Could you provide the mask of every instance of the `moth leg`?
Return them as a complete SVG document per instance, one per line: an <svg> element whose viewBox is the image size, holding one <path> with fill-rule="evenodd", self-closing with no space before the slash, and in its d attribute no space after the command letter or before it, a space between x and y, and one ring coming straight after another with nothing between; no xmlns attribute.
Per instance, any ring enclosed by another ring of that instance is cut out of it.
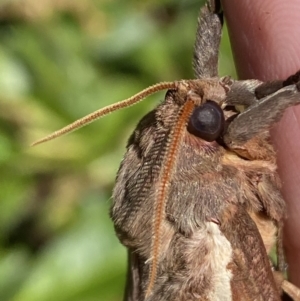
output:
<svg viewBox="0 0 300 301"><path fill-rule="evenodd" d="M300 71L299 71L294 74L290 76L285 80L284 81L278 80L276 81L266 82L262 84L256 88L255 92L257 99L260 99L275 92L284 87L291 85L296 84L299 82L300 82Z"/></svg>
<svg viewBox="0 0 300 301"><path fill-rule="evenodd" d="M195 46L194 44L193 66L195 74L197 78L205 78L216 77L218 74L218 61L219 47L221 38L221 34L223 21L223 14L219 12L221 4L219 0L209 0L207 4L200 11L197 28Z"/></svg>
<svg viewBox="0 0 300 301"><path fill-rule="evenodd" d="M283 273L285 270L285 266L286 266L284 253L283 242L283 226L282 222L277 222L277 243L276 247L277 259L277 270Z"/></svg>
<svg viewBox="0 0 300 301"><path fill-rule="evenodd" d="M278 224L277 251L277 267L278 271L273 272L276 283L279 284L279 288L280 288L294 301L300 301L300 290L298 287L286 280L285 280L283 275L285 268L285 262L283 246L282 241L283 243L282 236L283 226L282 224Z"/></svg>
<svg viewBox="0 0 300 301"><path fill-rule="evenodd" d="M257 99L258 100L263 98L278 91L279 90L284 87L283 83L284 82L279 80L277 81L265 82L258 86L255 90L255 95Z"/></svg>
<svg viewBox="0 0 300 301"><path fill-rule="evenodd" d="M226 97L226 105L231 105L244 106L245 109L254 104L260 102L263 98L268 96L287 86L299 83L300 81L300 71L299 71L285 80L281 80L266 82L262 82L258 80L254 79L248 80L241 80L237 81L232 79L228 80L228 77L224 77L220 79L220 85L229 85L229 90Z"/></svg>
<svg viewBox="0 0 300 301"><path fill-rule="evenodd" d="M238 115L230 124L226 133L224 136L224 141L228 146L233 148L236 146L243 145L251 139L269 130L271 126L281 118L285 110L289 107L300 103L300 81L295 85L291 85L284 87L272 94L265 97L258 102L252 105L243 112Z"/></svg>
<svg viewBox="0 0 300 301"><path fill-rule="evenodd" d="M277 285L279 289L289 296L293 301L300 301L300 289L296 286L290 282L285 279L282 273L275 271L273 271L274 278Z"/></svg>
<svg viewBox="0 0 300 301"><path fill-rule="evenodd" d="M126 282L125 292L123 301L138 301L141 293L140 289L141 285L141 280L139 272L139 263L138 256L131 251L133 250L128 250L128 264Z"/></svg>
<svg viewBox="0 0 300 301"><path fill-rule="evenodd" d="M295 301L300 301L300 289L298 287L286 280L283 280L281 287L283 291Z"/></svg>
<svg viewBox="0 0 300 301"><path fill-rule="evenodd" d="M234 81L233 79L233 83L229 86L229 90L226 96L226 105L241 106L245 108L247 108L252 105L258 102L258 100L256 94L256 89L261 86L262 82L258 80L244 80ZM221 86L227 79L228 78L221 78L220 81ZM225 84L226 86L226 81Z"/></svg>

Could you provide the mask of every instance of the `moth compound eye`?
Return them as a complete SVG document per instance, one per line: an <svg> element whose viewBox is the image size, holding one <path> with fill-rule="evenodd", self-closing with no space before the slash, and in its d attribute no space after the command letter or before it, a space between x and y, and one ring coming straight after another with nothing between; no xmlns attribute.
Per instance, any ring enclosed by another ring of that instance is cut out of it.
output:
<svg viewBox="0 0 300 301"><path fill-rule="evenodd" d="M205 140L210 142L216 140L224 130L224 126L225 122L224 114L222 110L215 102L211 101L207 101L207 102L200 106L195 108L190 118L187 128L189 132L198 137Z"/></svg>

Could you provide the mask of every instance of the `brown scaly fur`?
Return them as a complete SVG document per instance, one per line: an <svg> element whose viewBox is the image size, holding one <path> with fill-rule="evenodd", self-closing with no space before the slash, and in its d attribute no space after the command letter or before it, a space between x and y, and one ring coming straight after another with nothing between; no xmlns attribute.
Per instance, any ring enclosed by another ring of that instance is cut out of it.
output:
<svg viewBox="0 0 300 301"><path fill-rule="evenodd" d="M275 282L267 253L275 243L277 225L282 223L285 216L284 202L280 193L279 179L276 172L275 153L270 143L268 132L263 129L261 133L250 138L245 144L243 131L240 139L228 145L223 144L231 138L225 131L222 141L207 142L194 136L185 130L176 161L176 168L168 181L169 191L166 202L165 217L160 229L162 237L159 257L157 261L157 275L152 291L147 300L280 300L280 292ZM126 300L143 300L148 283L149 273L149 265L152 259L151 243L153 238L151 233L154 210L153 206L159 181L159 176L164 156L168 156L167 141L182 106L190 95L194 95L195 106L212 99L226 110L228 87L224 88L222 79L215 79L178 82L178 89L168 91L164 102L142 119L129 141L127 151L119 171L114 192L114 203L112 209L112 216L120 239L124 245L128 247L137 267L139 282L134 284L136 298L129 296ZM228 254L227 272L218 269L214 262L218 261L217 248ZM227 290L219 290L228 281L231 287L231 296ZM268 119L268 112L261 112L264 117ZM255 81L257 87L262 83ZM257 122L253 115L253 123ZM221 284L216 288L218 280Z"/></svg>

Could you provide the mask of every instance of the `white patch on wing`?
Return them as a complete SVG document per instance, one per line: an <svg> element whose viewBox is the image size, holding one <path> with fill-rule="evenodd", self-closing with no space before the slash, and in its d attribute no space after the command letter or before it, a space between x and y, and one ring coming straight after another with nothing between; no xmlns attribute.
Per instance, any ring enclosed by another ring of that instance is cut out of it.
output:
<svg viewBox="0 0 300 301"><path fill-rule="evenodd" d="M231 270L227 268L232 259L233 250L230 243L222 233L216 223L212 222L206 222L196 229L190 237L177 237L180 241L176 246L178 251L183 249L183 253L179 252L175 260L180 260L186 266L179 266L178 274L175 273L175 277L181 282L181 286L178 286L178 299L165 299L168 300L189 300L198 301L202 300L217 301L232 301L231 283L232 275ZM189 272L186 274L182 272L187 271Z"/></svg>
<svg viewBox="0 0 300 301"><path fill-rule="evenodd" d="M232 248L230 242L226 238L221 232L217 224L210 222L206 222L207 230L207 235L210 237L211 249L209 258L211 259L209 264L211 265L211 270L213 271L212 282L213 288L209 295L209 300L218 301L231 301L232 297L230 281L232 277L232 273L227 267L232 259Z"/></svg>

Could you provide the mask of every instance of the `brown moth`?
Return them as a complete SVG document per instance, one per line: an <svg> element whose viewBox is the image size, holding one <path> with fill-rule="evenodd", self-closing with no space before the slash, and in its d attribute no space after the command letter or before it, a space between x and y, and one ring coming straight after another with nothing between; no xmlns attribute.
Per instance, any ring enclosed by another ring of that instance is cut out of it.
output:
<svg viewBox="0 0 300 301"><path fill-rule="evenodd" d="M150 87L126 100L101 109L34 143L39 144L76 129L115 110L127 107L160 90L168 89L164 101L152 111L142 118L129 140L126 153L119 169L114 190L111 214L117 234L122 244L128 248L129 265L125 301L178 301L281 300L283 290L295 300L300 300L300 290L285 280L282 275L285 267L282 244L282 228L285 217L285 204L280 192L280 182L277 172L275 152L270 142L269 130L274 123L280 120L286 108L300 103L300 72L283 81L263 82L256 80L237 81L228 77L219 78L217 70L219 48L222 26L222 15L219 11L219 3L211 0L200 11L195 45L193 65L197 79L160 83ZM277 263L275 268L267 256L276 244Z"/></svg>

